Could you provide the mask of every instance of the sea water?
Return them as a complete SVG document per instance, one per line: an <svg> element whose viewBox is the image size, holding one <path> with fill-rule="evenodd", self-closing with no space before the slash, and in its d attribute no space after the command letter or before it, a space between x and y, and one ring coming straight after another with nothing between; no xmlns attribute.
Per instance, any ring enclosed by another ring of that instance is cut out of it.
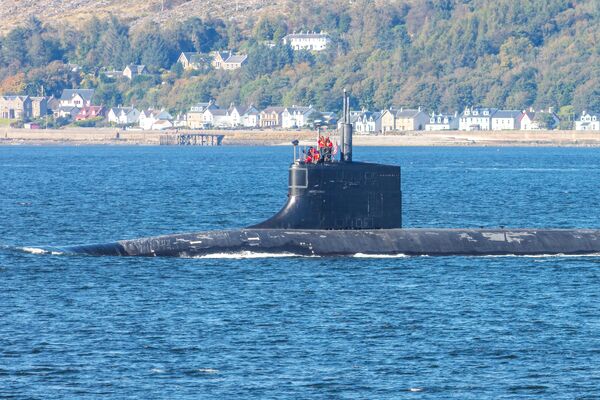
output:
<svg viewBox="0 0 600 400"><path fill-rule="evenodd" d="M0 398L233 399L332 398L365 399L600 398L600 257L364 257L322 258L277 254L261 256L252 253L224 254L198 259L90 257L48 253L40 249L190 231L244 227L269 217L284 204L287 190L287 168L293 154L290 147L0 147ZM402 165L405 227L600 227L600 150L576 148L355 148L354 159Z"/></svg>

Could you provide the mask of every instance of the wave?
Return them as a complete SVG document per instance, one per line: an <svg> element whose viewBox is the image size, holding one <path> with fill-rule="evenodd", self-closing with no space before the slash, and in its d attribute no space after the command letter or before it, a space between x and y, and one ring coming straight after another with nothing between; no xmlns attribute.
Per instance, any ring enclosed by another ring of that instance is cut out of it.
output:
<svg viewBox="0 0 600 400"><path fill-rule="evenodd" d="M557 254L548 254L526 255L511 254L501 255L480 255L474 257L489 258L508 258L506 257L515 258L570 258L593 257L600 257L600 253L576 254L567 254L559 253Z"/></svg>
<svg viewBox="0 0 600 400"><path fill-rule="evenodd" d="M23 253L39 255L64 255L65 253L61 251L50 249L46 249L39 247L32 247L4 246L0 246L0 249L16 252Z"/></svg>
<svg viewBox="0 0 600 400"><path fill-rule="evenodd" d="M227 253L214 253L197 256L187 257L183 258L206 259L241 259L264 258L279 258L302 257L320 257L318 256L314 256L283 252L283 253L252 252L252 251L239 251L241 252Z"/></svg>
<svg viewBox="0 0 600 400"><path fill-rule="evenodd" d="M405 254L371 254L361 253L357 253L352 256L352 257L357 258L406 258L411 257Z"/></svg>

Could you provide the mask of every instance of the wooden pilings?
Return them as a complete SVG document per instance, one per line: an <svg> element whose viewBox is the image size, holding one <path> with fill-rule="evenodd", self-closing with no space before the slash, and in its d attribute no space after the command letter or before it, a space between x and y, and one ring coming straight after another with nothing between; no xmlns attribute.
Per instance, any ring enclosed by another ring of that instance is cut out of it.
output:
<svg viewBox="0 0 600 400"><path fill-rule="evenodd" d="M175 134L166 134L160 136L159 141L160 145L169 145L192 146L221 146L223 141L224 135L212 134L188 133L179 133Z"/></svg>

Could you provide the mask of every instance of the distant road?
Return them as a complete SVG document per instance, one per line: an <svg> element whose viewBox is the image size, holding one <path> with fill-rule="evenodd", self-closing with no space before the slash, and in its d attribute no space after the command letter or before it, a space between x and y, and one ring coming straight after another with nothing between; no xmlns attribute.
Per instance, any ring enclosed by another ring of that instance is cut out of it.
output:
<svg viewBox="0 0 600 400"><path fill-rule="evenodd" d="M588 131L489 131L467 132L458 131L432 132L420 131L381 135L355 135L354 144L360 146L575 146L600 147L600 132ZM113 128L71 128L56 130L35 130L0 128L0 145L159 145L160 135L175 134L175 131L164 132L154 131L125 131ZM223 145L288 145L294 139L299 139L302 145L312 144L316 135L315 131L299 130L286 131L280 130L204 130L184 132L224 134Z"/></svg>

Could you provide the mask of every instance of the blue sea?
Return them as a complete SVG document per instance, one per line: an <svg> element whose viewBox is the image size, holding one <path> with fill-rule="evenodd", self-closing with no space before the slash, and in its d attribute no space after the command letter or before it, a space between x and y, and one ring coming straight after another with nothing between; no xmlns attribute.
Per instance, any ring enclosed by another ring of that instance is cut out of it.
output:
<svg viewBox="0 0 600 400"><path fill-rule="evenodd" d="M347 257L339 258L258 256L247 253L193 259L95 257L39 253L39 249L189 231L242 227L265 219L284 205L287 188L287 167L292 157L291 147L0 147L0 399L471 399L600 399L600 257ZM600 227L600 150L579 148L358 148L354 152L355 159L403 165L404 225L412 227Z"/></svg>

